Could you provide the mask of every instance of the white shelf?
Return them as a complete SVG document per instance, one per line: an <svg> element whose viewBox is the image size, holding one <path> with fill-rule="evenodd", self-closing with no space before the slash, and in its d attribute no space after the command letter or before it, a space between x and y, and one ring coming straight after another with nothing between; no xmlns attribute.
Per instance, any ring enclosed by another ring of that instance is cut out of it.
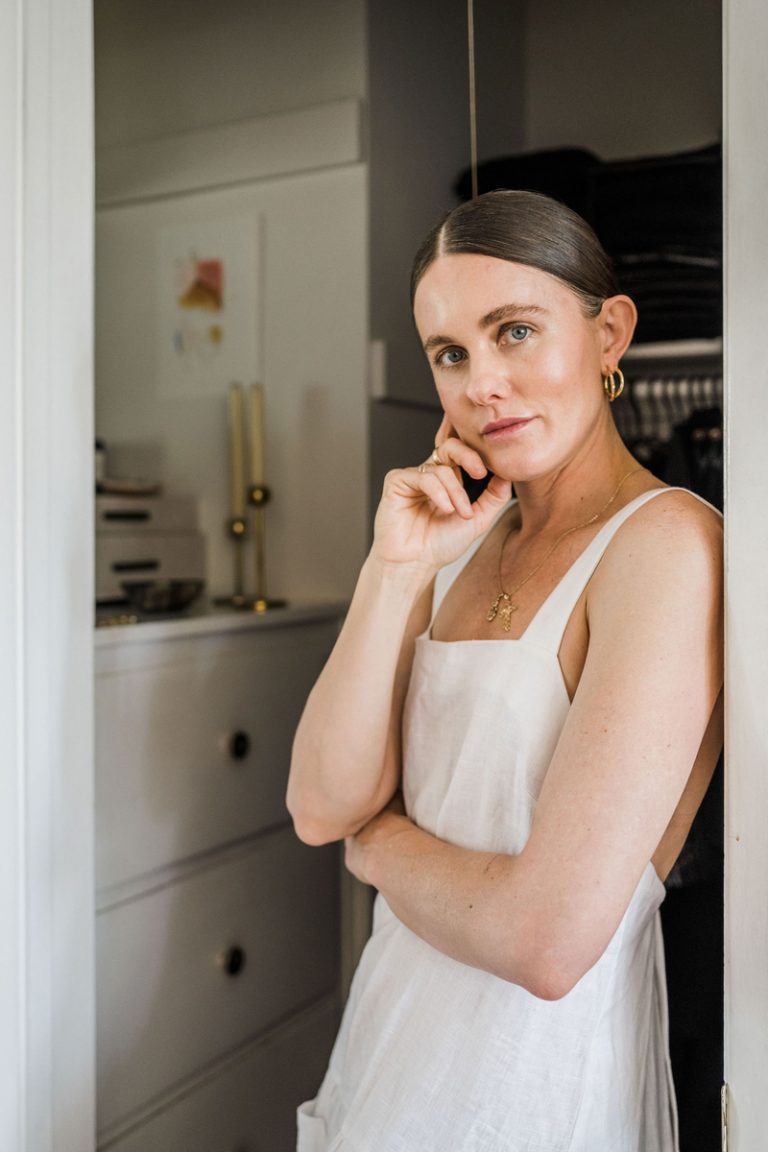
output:
<svg viewBox="0 0 768 1152"><path fill-rule="evenodd" d="M660 342L655 342L630 346L623 358L626 361L638 362L664 360L674 360L679 361L721 357L723 353L723 342L721 338L714 339L696 339Z"/></svg>
<svg viewBox="0 0 768 1152"><path fill-rule="evenodd" d="M145 643L191 636L251 629L266 629L289 626L307 622L340 618L346 612L347 604L340 602L323 602L314 604L293 604L283 608L276 608L264 613L248 612L210 606L172 618L166 616L159 620L129 618L125 609L100 609L97 618L100 622L97 626L94 639L97 648L104 648ZM118 618L125 613L126 623L108 626L103 622L109 618Z"/></svg>

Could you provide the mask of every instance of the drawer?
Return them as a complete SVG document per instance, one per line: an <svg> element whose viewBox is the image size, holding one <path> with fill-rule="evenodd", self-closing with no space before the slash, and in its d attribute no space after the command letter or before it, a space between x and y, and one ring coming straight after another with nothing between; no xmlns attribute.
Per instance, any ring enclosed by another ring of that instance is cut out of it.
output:
<svg viewBox="0 0 768 1152"><path fill-rule="evenodd" d="M95 525L97 534L113 533L142 535L147 532L196 532L198 527L197 502L195 498L182 496L166 497L153 496L144 498L133 496L97 495L95 502Z"/></svg>
<svg viewBox="0 0 768 1152"><path fill-rule="evenodd" d="M125 599L121 581L138 580L205 578L205 538L194 532L132 534L125 533L97 534L95 548L95 585L97 603Z"/></svg>
<svg viewBox="0 0 768 1152"><path fill-rule="evenodd" d="M229 637L203 636L176 649L173 642L158 646L154 664L98 674L95 683L96 737L96 883L101 890L287 820L285 796L292 740L305 700L326 659L336 634L335 623L322 622L302 627ZM239 758L233 758L233 741L239 732Z"/></svg>
<svg viewBox="0 0 768 1152"><path fill-rule="evenodd" d="M250 1048L191 1091L121 1139L106 1142L98 1147L111 1152L294 1152L296 1145L296 1106L316 1094L328 1063L338 1021L336 1006L327 1002L279 1029L262 1042Z"/></svg>
<svg viewBox="0 0 768 1152"><path fill-rule="evenodd" d="M188 878L99 913L96 923L97 1020L97 1094L99 1127L104 1128L260 1033L290 1012L337 988L339 943L338 912L338 847L308 848L287 827L263 837L253 848L232 854ZM237 975L228 974L221 961L237 946L246 959Z"/></svg>

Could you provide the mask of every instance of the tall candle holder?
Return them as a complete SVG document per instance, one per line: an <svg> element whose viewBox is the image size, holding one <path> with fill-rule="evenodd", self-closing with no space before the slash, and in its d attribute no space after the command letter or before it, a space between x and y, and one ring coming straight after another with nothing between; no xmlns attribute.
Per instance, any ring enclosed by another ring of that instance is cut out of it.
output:
<svg viewBox="0 0 768 1152"><path fill-rule="evenodd" d="M248 500L253 508L255 576L256 582L256 592L249 605L253 611L261 613L274 608L285 607L285 600L268 597L266 587L266 507L271 498L271 490L265 484L252 484L248 490Z"/></svg>
<svg viewBox="0 0 768 1152"><path fill-rule="evenodd" d="M234 590L232 595L214 598L214 602L217 606L232 607L240 609L249 608L250 605L244 591L244 563L245 543L248 533L248 523L244 517L232 517L226 521L226 531L233 543L233 553L234 569L233 580Z"/></svg>
<svg viewBox="0 0 768 1152"><path fill-rule="evenodd" d="M244 399L242 383L234 382L229 387L228 402L230 462L230 501L231 515L226 522L226 532L233 544L233 595L215 598L214 603L220 606L241 608L246 606L244 568L244 551L248 528L245 512L245 491Z"/></svg>
<svg viewBox="0 0 768 1152"><path fill-rule="evenodd" d="M271 497L271 491L263 481L264 469L264 400L262 387L257 384L250 386L250 466L251 484L245 489L245 440L244 397L242 385L234 382L229 391L230 473L230 498L232 515L226 522L226 531L233 544L234 578L233 595L216 598L214 604L260 613L286 605L286 600L267 597L266 589L266 507ZM251 526L245 510L246 502L252 507L255 571L255 595L245 594L245 544Z"/></svg>

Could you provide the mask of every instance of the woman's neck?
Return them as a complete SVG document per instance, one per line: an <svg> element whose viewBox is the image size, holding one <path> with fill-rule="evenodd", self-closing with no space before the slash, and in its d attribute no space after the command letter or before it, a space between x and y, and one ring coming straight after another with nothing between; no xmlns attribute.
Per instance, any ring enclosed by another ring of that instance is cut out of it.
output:
<svg viewBox="0 0 768 1152"><path fill-rule="evenodd" d="M643 480L638 462L632 457L617 434L610 443L585 445L582 450L551 473L528 481L514 483L520 518L520 536L525 537L560 531L599 513L608 500L612 505ZM637 476L629 475L636 469ZM615 491L621 483L621 491Z"/></svg>

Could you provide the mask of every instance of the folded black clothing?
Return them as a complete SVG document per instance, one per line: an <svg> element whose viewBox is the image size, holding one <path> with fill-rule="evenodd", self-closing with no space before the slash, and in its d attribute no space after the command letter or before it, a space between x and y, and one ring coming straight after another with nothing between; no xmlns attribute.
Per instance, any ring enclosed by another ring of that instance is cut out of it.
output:
<svg viewBox="0 0 768 1152"><path fill-rule="evenodd" d="M665 274L678 270L696 275L705 275L720 276L722 267L722 251L704 247L685 247L678 245L670 245L665 248L658 246L642 251L617 251L613 256L614 265L630 271L635 270L640 272L649 268L657 269Z"/></svg>
<svg viewBox="0 0 768 1152"><path fill-rule="evenodd" d="M722 251L722 165L720 144L681 153L610 162L593 167L593 210L597 230L603 244L611 254L622 251L656 249L670 245L681 245Z"/></svg>
<svg viewBox="0 0 768 1152"><path fill-rule="evenodd" d="M701 339L712 340L719 338L722 333L722 310L714 309L710 312L688 312L677 309L653 309L643 306L638 306L638 322L632 343L641 344L671 341Z"/></svg>
<svg viewBox="0 0 768 1152"><path fill-rule="evenodd" d="M478 165L478 189L480 193L501 189L522 189L544 193L565 204L589 221L593 222L593 170L603 162L593 153L583 148L561 148L536 151L491 159ZM472 194L471 169L466 169L459 176L454 186L455 193L462 201L470 199Z"/></svg>
<svg viewBox="0 0 768 1152"><path fill-rule="evenodd" d="M606 162L583 148L550 149L491 159L478 166L478 188L480 193L500 188L516 188L543 192L568 205L590 222L614 263L620 287L638 304L639 318L635 340L639 343L692 338L715 338L722 333L722 225L721 146L716 143L704 149ZM470 169L460 174L454 189L463 201L472 196Z"/></svg>
<svg viewBox="0 0 768 1152"><path fill-rule="evenodd" d="M722 290L719 280L694 279L688 280L681 277L658 278L651 276L621 275L617 277L621 290L634 297L637 304L641 300L658 300L662 301L679 299L690 304L717 302L722 298Z"/></svg>

